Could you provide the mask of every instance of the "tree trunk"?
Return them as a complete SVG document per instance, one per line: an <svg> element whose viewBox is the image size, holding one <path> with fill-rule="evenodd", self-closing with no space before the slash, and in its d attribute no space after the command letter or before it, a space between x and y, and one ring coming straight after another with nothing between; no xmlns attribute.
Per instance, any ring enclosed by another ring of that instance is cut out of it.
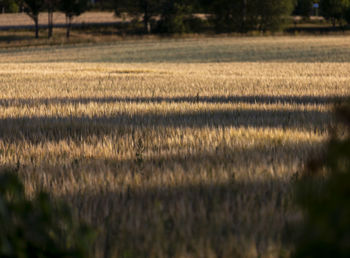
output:
<svg viewBox="0 0 350 258"><path fill-rule="evenodd" d="M70 33L71 27L72 17L70 16L66 16L66 28L67 26L66 37L67 39L70 38Z"/></svg>
<svg viewBox="0 0 350 258"><path fill-rule="evenodd" d="M150 23L149 21L149 17L145 14L143 21L144 21L144 29L145 33L149 34L151 31Z"/></svg>
<svg viewBox="0 0 350 258"><path fill-rule="evenodd" d="M53 11L54 10L50 9L48 11L48 38L51 38L53 34Z"/></svg>
<svg viewBox="0 0 350 258"><path fill-rule="evenodd" d="M36 16L34 17L35 27L35 38L38 39L39 37L39 27L38 20L38 16Z"/></svg>
<svg viewBox="0 0 350 258"><path fill-rule="evenodd" d="M247 11L247 0L243 0L243 4L242 17L242 21L240 31L242 33L246 32L246 27Z"/></svg>
<svg viewBox="0 0 350 258"><path fill-rule="evenodd" d="M333 27L334 29L336 26L336 20L333 16L331 19Z"/></svg>
<svg viewBox="0 0 350 258"><path fill-rule="evenodd" d="M151 32L150 23L149 6L146 1L144 7L143 5L144 13L143 21L144 25L144 29L145 33L149 34Z"/></svg>

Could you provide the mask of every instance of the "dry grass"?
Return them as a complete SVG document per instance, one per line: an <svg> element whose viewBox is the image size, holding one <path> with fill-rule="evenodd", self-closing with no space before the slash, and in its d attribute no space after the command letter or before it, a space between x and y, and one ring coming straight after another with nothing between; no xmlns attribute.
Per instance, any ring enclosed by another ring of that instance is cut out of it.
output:
<svg viewBox="0 0 350 258"><path fill-rule="evenodd" d="M127 42L110 45L20 49L0 52L0 166L15 166L19 162L19 173L24 180L28 196L40 189L48 190L54 197L66 199L77 211L79 216L96 226L101 233L95 247L96 257L267 257L288 256L291 250L287 237L289 224L299 216L292 202L291 179L295 173L301 170L310 153L321 152L332 123L332 103L349 95L350 73L348 38L333 37L317 38L281 38L204 39L198 40Z"/></svg>

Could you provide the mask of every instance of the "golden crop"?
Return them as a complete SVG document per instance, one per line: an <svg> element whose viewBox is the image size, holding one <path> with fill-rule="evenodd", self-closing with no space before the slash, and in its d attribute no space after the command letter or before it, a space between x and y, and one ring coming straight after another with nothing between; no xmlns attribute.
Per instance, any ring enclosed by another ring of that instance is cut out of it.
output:
<svg viewBox="0 0 350 258"><path fill-rule="evenodd" d="M101 233L95 247L95 256L168 257L236 257L276 256L282 253L289 254L290 248L283 241L283 234L289 222L298 218L298 213L293 205L290 181L294 174L302 170L305 162L313 152L321 152L328 135L328 129L333 123L332 104L349 96L350 82L349 37L291 38L286 37L272 38L241 38L132 42L109 45L25 49L0 52L0 166L19 167L19 173L25 182L26 191L30 196L41 188L49 191L53 197L66 199L77 211L79 217L95 225Z"/></svg>

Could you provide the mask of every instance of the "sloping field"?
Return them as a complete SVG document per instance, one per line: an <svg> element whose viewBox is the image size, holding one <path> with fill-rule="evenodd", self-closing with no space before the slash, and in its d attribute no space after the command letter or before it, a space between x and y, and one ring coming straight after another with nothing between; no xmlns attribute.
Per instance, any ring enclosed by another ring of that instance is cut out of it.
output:
<svg viewBox="0 0 350 258"><path fill-rule="evenodd" d="M78 215L96 227L100 234L95 246L95 257L267 257L288 256L292 249L289 238L293 223L301 217L293 202L292 180L295 174L303 169L305 162L311 154L322 152L333 119L331 111L334 104L350 94L350 37L266 38L206 38L195 40L131 41L106 45L80 45L67 47L0 50L0 165L18 167L29 196L41 189L49 191L53 197L66 199L77 211Z"/></svg>
<svg viewBox="0 0 350 258"><path fill-rule="evenodd" d="M10 50L5 49L0 51L1 62L14 62L18 63L43 62L88 62L99 63L103 62L114 63L193 63L252 62L257 62L308 63L339 63L350 62L350 37L346 36L336 36L332 37L254 37L232 38L203 38L183 40L184 39L172 40L147 40L123 41L113 44L79 45L75 46L39 47Z"/></svg>

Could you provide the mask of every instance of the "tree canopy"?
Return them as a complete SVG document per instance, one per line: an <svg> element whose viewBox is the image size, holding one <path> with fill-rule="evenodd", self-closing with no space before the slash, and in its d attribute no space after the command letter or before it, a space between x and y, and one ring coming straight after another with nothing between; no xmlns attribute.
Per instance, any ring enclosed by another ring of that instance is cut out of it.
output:
<svg viewBox="0 0 350 258"><path fill-rule="evenodd" d="M78 16L82 14L82 13L86 11L89 5L89 0L73 0L75 1L69 0L60 0L58 5L58 9L63 12L66 16L66 25L67 29L66 36L68 39L70 36L71 23L74 16Z"/></svg>
<svg viewBox="0 0 350 258"><path fill-rule="evenodd" d="M350 7L350 0L321 0L321 3L320 1L322 15L327 19L331 20L331 21L334 27L335 26L337 22L341 25L343 24L344 20L345 20Z"/></svg>
<svg viewBox="0 0 350 258"><path fill-rule="evenodd" d="M236 1L228 0L103 0L96 3L95 8L106 10L113 10L117 16L126 15L132 18L132 26L136 25L137 31L141 33L172 33L199 32L204 27L208 30L219 32L229 33L233 32L244 33L251 31L260 31L262 32L282 30L291 19L292 14L307 17L312 16L313 6L315 2L319 4L321 13L326 19L332 22L333 26L339 25L343 26L346 22L350 22L350 0L234 0ZM56 10L63 12L66 16L67 31L66 36L70 37L71 24L74 16L78 16L87 10L91 5L91 0L0 0L0 7L6 5L7 10L10 3L16 1L16 6L23 6L25 11L33 20L35 24L36 37L38 37L38 27L39 12L48 11L48 25L49 31L48 36L52 37L53 19L53 11ZM202 14L201 18L196 14Z"/></svg>

